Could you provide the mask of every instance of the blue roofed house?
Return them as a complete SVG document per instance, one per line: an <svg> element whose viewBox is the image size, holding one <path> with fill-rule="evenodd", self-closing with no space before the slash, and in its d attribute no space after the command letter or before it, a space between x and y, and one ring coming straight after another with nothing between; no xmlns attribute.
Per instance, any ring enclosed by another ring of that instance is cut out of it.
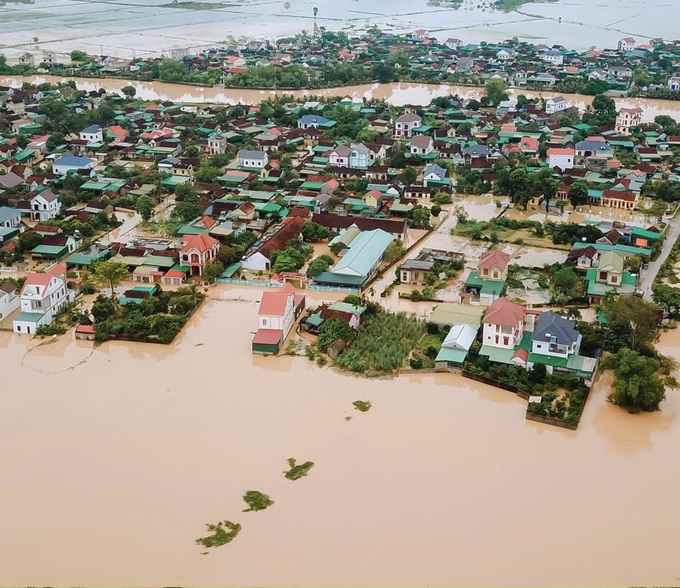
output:
<svg viewBox="0 0 680 588"><path fill-rule="evenodd" d="M376 270L383 258L388 247L395 239L392 235L380 229L361 232L352 240L344 254L336 264L328 271L320 274L314 278L314 283L334 286L355 288L360 289Z"/></svg>
<svg viewBox="0 0 680 588"><path fill-rule="evenodd" d="M531 339L531 348L526 367L530 368L537 364L545 365L548 373L552 373L555 369L569 372L591 380L597 368L597 359L583 356L579 354L582 338L581 333L576 329L575 322L564 317L552 311L541 312L535 323Z"/></svg>
<svg viewBox="0 0 680 588"><path fill-rule="evenodd" d="M423 175L423 187L440 186L446 186L450 185L450 180L447 176L447 170L436 164L429 164L424 168Z"/></svg>
<svg viewBox="0 0 680 588"><path fill-rule="evenodd" d="M314 115L308 114L302 116L298 121L298 128L306 129L311 128L318 129L320 126L325 125L331 121L325 117L318 115Z"/></svg>
<svg viewBox="0 0 680 588"><path fill-rule="evenodd" d="M55 159L52 164L52 172L58 175L64 175L70 171L87 170L93 169L96 162L96 160L84 157L75 156L67 153Z"/></svg>
<svg viewBox="0 0 680 588"><path fill-rule="evenodd" d="M531 338L532 344L529 356L529 363L546 363L545 357L555 358L567 360L572 355L578 354L582 337L575 327L575 323L552 311L547 311L540 314L534 326L534 330Z"/></svg>

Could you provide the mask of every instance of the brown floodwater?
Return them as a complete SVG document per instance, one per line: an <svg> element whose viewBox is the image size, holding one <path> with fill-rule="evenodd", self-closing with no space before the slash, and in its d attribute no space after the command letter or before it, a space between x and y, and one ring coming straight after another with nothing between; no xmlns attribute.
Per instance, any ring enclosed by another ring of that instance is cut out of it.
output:
<svg viewBox="0 0 680 588"><path fill-rule="evenodd" d="M449 374L412 375L380 380L357 379L313 364L303 357L253 357L249 350L260 292L219 286L171 347L111 342L96 348L65 335L48 344L0 332L0 426L1 506L0 575L3 585L393 585L677 585L680 574L676 558L680 521L677 503L680 395L672 392L659 413L633 416L605 402L609 377L597 381L577 433L524 421L526 403L514 395ZM204 534L206 524L228 519L244 525L236 540L203 556L193 540ZM251 488L268 493L276 503L264 512L243 513L242 494ZM308 477L291 483L282 476L288 457L316 462ZM662 347L677 353L678 331L662 334ZM352 409L354 400L370 400L374 407L364 415ZM318 300L334 298L326 292L312 295Z"/></svg>
<svg viewBox="0 0 680 588"><path fill-rule="evenodd" d="M355 99L383 99L397 106L408 104L427 105L435 97L458 94L461 98L481 98L484 88L440 84L402 83L356 85L333 88L287 92L268 90L236 89L188 85L160 82L142 82L120 79L68 78L46 75L34 76L13 76L0 78L0 85L20 86L24 82L40 84L48 82L54 84L69 80L75 81L78 88L87 91L103 88L112 92L120 92L122 87L131 85L137 89L137 97L146 100L168 100L178 103L257 104L264 100L285 94L293 96L297 99L307 99L313 96L320 96L325 98L350 96ZM634 98L616 98L617 107L631 107L638 106L644 109L643 120L652 122L654 117L663 114L675 117L680 113L680 101ZM584 110L594 97L575 94L562 94L570 105ZM555 96L558 92L553 91L537 92L520 89L511 89L510 93L516 95L523 94L529 97Z"/></svg>

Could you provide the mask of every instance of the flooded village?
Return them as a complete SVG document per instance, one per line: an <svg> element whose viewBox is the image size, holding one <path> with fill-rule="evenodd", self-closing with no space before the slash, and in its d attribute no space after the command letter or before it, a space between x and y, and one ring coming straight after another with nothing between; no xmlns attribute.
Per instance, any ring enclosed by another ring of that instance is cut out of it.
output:
<svg viewBox="0 0 680 588"><path fill-rule="evenodd" d="M670 585L678 579L674 547L679 537L673 485L680 437L678 382L680 122L672 115L676 102L639 97L641 73L614 64L640 58L660 97L675 99L675 45L659 42L646 48L623 36L615 49L583 58L578 76L595 91L591 98L557 90L577 73L568 71L540 89L491 73L489 66L504 70L503 46L464 58L463 42L450 49L479 75L474 94L415 85L396 100L378 94L386 89L270 91L206 88L202 99L172 99L165 91L194 96L204 90L145 78L68 81L49 69L0 80L0 423L4 434L0 574L6 584L322 585L571 584ZM219 59L220 70L273 67L250 60L256 47L173 62L191 71L200 60ZM435 44L426 30L410 32L411 48ZM564 49L545 48L541 58L582 59ZM81 60L94 74L108 66L87 55ZM352 40L372 45L383 33L370 31ZM245 499L251 493L263 497L262 512Z"/></svg>

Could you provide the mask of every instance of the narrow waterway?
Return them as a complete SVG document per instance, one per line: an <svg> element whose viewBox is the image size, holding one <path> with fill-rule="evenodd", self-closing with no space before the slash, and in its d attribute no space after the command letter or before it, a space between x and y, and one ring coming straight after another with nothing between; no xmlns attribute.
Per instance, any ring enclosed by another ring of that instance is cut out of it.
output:
<svg viewBox="0 0 680 588"><path fill-rule="evenodd" d="M680 520L677 503L680 394L672 392L660 413L632 416L605 402L609 377L597 382L577 433L524 421L525 402L509 393L450 375L406 376L390 380L363 380L318 367L302 357L263 358L250 355L250 337L256 325L258 291L221 286L210 290L211 296L172 347L111 343L96 348L66 336L36 348L37 340L0 332L0 410L3 532L0 536L0 574L5 585L350 585L677 585ZM244 525L235 541L204 556L193 540L205 534L204 524L228 519ZM242 494L250 488L268 493L276 503L265 512L243 513ZM308 477L292 483L282 476L288 457L316 462ZM677 352L677 331L662 335L662 348ZM354 400L370 400L374 407L365 415L352 409ZM338 295L317 292L316 300L330 300Z"/></svg>
<svg viewBox="0 0 680 588"><path fill-rule="evenodd" d="M371 84L312 90L285 91L220 88L158 82L143 82L118 79L70 78L45 75L40 76L13 76L0 78L0 85L19 87L25 82L36 84L47 83L55 84L70 80L74 81L80 90L90 91L102 88L111 92L120 92L122 87L130 85L136 88L138 98L151 101L158 100L179 103L239 104L257 104L264 100L284 95L291 95L298 99L307 99L313 96L328 98L349 96L358 100L383 99L396 106L410 104L423 106L429 104L434 97L456 95L462 98L482 98L483 88L441 84L400 83L380 84ZM680 101L636 98L616 98L617 107L631 107L638 106L644 109L643 120L652 122L654 117L663 114L677 117L680 112ZM562 94L570 105L584 110L594 97L575 94ZM511 88L510 93L514 95L524 94L528 97L554 96L558 93L554 91L537 92Z"/></svg>

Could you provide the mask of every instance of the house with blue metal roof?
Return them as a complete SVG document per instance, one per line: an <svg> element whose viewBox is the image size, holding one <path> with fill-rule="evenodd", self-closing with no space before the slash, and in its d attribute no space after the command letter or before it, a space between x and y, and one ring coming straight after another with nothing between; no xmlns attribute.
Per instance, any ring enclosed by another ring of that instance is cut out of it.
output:
<svg viewBox="0 0 680 588"><path fill-rule="evenodd" d="M333 268L316 276L313 281L318 284L346 287L360 288L375 272L383 259L388 246L394 241L394 236L380 229L369 231L364 231L358 234L351 242L345 253Z"/></svg>

